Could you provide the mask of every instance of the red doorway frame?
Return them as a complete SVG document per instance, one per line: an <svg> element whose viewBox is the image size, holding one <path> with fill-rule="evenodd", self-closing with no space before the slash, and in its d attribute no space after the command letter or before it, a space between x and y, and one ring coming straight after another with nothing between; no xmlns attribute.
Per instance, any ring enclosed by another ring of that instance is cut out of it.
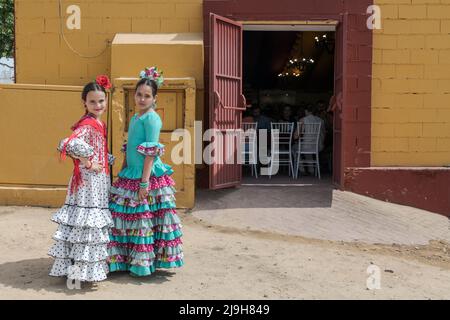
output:
<svg viewBox="0 0 450 320"><path fill-rule="evenodd" d="M212 137L215 141L216 148L215 153L221 154L226 158L228 155L227 149L234 149L233 154L233 164L213 162L209 167L209 188L215 190L219 189L239 186L242 179L241 165L237 164L238 143L237 141L238 135L233 134L230 136L227 132L232 133L236 133L236 129L241 128L242 117L242 113L246 108L245 98L242 93L242 83L243 79L242 74L243 32L241 24L226 18L211 13L209 21L215 32L211 32L211 36L210 41L215 44L211 47L210 55L213 67L209 71L210 78L208 90L210 94L209 109L213 108L215 112L210 112L209 124L209 128L213 129L223 137L221 140L216 134Z"/></svg>
<svg viewBox="0 0 450 320"><path fill-rule="evenodd" d="M360 167L358 168L370 167L371 137L371 96L372 60L372 31L367 28L366 23L368 18L367 9L374 1L349 0L339 1L332 0L320 1L295 0L263 1L259 0L231 1L204 0L203 5L204 27L205 87L208 88L209 78L210 23L209 18L210 13L214 13L236 21L291 21L336 20L343 24L343 14L348 14L348 24L345 29L347 33L342 36L352 40L346 51L346 57L338 62L346 71L345 87L346 103L342 111L342 126L343 130L340 169L342 176L339 187L343 189L346 184L346 173L349 168ZM205 112L204 119L209 119L209 92L205 91ZM199 177L199 186L205 187L209 179L206 170Z"/></svg>

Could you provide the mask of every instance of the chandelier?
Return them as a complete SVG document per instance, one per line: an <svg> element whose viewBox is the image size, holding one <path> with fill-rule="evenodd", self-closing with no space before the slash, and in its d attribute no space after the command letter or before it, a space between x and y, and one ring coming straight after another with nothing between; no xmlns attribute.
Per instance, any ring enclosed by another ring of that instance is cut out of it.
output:
<svg viewBox="0 0 450 320"><path fill-rule="evenodd" d="M311 58L292 58L288 61L287 65L283 71L283 72L278 75L278 77L289 77L287 76L299 77L303 74L307 67L313 64L314 60Z"/></svg>
<svg viewBox="0 0 450 320"><path fill-rule="evenodd" d="M326 50L330 54L334 52L335 47L335 43L334 39L328 37L327 34L323 34L322 36L316 36L315 39L315 43L316 47L322 49Z"/></svg>
<svg viewBox="0 0 450 320"><path fill-rule="evenodd" d="M314 59L309 57L305 57L303 53L303 33L299 32L291 52L290 59L287 61L283 71L278 74L278 77L282 78L283 77L300 77L307 69L309 67L314 64Z"/></svg>

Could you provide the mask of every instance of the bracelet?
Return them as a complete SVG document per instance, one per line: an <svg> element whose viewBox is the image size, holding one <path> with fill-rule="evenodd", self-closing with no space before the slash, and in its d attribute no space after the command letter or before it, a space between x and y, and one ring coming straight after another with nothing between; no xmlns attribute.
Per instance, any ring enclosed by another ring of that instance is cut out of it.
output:
<svg viewBox="0 0 450 320"><path fill-rule="evenodd" d="M140 187L143 188L148 188L149 184L149 182L140 182Z"/></svg>

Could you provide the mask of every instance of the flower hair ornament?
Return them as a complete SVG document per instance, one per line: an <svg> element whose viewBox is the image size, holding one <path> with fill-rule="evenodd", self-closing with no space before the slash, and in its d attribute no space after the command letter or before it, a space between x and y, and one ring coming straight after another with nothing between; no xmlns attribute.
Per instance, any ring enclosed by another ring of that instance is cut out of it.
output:
<svg viewBox="0 0 450 320"><path fill-rule="evenodd" d="M95 83L96 83L101 86L106 90L112 88L112 85L108 77L109 76L104 75L100 75L96 77Z"/></svg>
<svg viewBox="0 0 450 320"><path fill-rule="evenodd" d="M146 78L152 80L153 80L156 82L158 89L161 87L164 81L163 75L163 71L159 70L158 70L156 66L152 67L148 67L141 71L140 74L140 78L142 79Z"/></svg>

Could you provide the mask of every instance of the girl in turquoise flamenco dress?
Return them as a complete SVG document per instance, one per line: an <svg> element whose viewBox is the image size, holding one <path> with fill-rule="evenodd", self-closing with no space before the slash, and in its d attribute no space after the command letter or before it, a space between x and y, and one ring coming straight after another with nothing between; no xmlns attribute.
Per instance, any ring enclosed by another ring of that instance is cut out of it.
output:
<svg viewBox="0 0 450 320"><path fill-rule="evenodd" d="M108 262L110 272L121 271L128 271L135 276L146 276L151 274L158 268L177 268L183 265L182 237L181 223L176 211L174 181L170 176L174 173L169 165L163 163L160 158L164 153L164 145L159 143L159 139L162 122L155 109L156 105L157 89L161 86L163 79L161 73L154 67L141 72L141 78L136 87L135 101L138 113L133 116L129 124L128 141L122 150L127 154L117 180L111 188L109 205L115 226L110 231L110 243L108 247Z"/></svg>

